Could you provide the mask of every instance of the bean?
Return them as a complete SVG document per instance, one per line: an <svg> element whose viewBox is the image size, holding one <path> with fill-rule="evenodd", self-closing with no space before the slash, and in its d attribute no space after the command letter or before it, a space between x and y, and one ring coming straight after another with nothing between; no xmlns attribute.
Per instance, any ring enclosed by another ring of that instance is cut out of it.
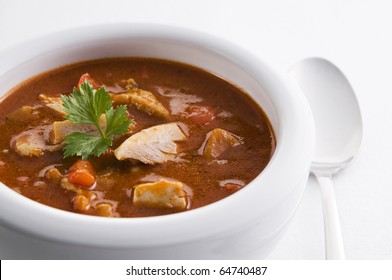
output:
<svg viewBox="0 0 392 280"><path fill-rule="evenodd" d="M107 217L113 217L113 212L112 205L108 203L100 203L95 206L96 214L100 216Z"/></svg>
<svg viewBox="0 0 392 280"><path fill-rule="evenodd" d="M90 205L90 201L86 196L82 195L77 195L74 197L73 204L74 208L77 210L84 211L89 209Z"/></svg>

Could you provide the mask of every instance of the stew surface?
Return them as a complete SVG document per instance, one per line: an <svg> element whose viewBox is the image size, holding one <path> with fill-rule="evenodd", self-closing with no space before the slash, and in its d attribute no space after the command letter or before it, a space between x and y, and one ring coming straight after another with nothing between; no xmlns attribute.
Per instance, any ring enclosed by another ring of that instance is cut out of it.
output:
<svg viewBox="0 0 392 280"><path fill-rule="evenodd" d="M248 95L232 84L208 72L191 66L170 61L145 58L112 58L69 65L44 73L23 83L6 95L0 102L0 181L12 189L33 200L63 210L85 214L112 217L142 217L168 214L197 208L212 203L235 193L255 178L267 165L275 149L275 139L269 122L262 110ZM90 82L93 87L103 86L110 94L114 107L127 104L127 115L132 122L127 133L114 137L111 149L98 157L90 156L86 162L75 156L63 158L63 134L79 131L94 133L93 129L74 125L65 120L60 94L67 95L78 85L79 80Z"/></svg>

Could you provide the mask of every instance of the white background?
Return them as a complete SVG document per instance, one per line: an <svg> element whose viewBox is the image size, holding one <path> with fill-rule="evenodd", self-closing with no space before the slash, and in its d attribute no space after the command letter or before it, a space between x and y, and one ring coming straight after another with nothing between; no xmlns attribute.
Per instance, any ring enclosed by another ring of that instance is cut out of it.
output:
<svg viewBox="0 0 392 280"><path fill-rule="evenodd" d="M347 76L357 94L363 115L364 133L362 150L356 162L348 169L334 178L335 188L341 219L347 259L392 259L392 78L392 1L383 0L361 1L336 0L317 1L305 0L297 1L281 0L259 1L253 0L227 1L192 1L112 0L108 1L92 0L85 1L79 0L56 1L44 0L0 0L0 50L24 40L66 28L108 22L139 22L162 23L182 26L210 33L234 42L254 53L267 59L284 70L300 59L310 56L322 56L336 63ZM310 178L303 200L287 233L270 258L275 259L324 259L323 226L319 190L314 178Z"/></svg>

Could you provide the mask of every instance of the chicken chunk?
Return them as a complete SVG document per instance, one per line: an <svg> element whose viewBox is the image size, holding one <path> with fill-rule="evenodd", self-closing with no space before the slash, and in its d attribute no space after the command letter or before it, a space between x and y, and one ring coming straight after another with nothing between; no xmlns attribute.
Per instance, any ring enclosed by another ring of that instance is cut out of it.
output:
<svg viewBox="0 0 392 280"><path fill-rule="evenodd" d="M40 94L38 97L41 102L47 107L51 109L56 113L61 116L65 116L66 114L63 107L61 97L51 97L44 94Z"/></svg>
<svg viewBox="0 0 392 280"><path fill-rule="evenodd" d="M132 88L125 93L114 95L112 95L112 102L119 104L128 104L130 103L136 106L137 109L144 111L150 115L164 118L168 118L170 114L168 110L164 106L154 95L154 94L148 91L142 90L143 89Z"/></svg>
<svg viewBox="0 0 392 280"><path fill-rule="evenodd" d="M145 183L134 186L133 201L134 205L150 207L159 208L165 208L170 209L181 210L186 209L187 204L186 201L186 194L183 188L183 184L180 182L170 181L163 179L157 181L152 183Z"/></svg>
<svg viewBox="0 0 392 280"><path fill-rule="evenodd" d="M23 106L18 109L7 115L7 119L9 119L15 121L25 122L35 120L39 118L39 112L32 107L30 106Z"/></svg>
<svg viewBox="0 0 392 280"><path fill-rule="evenodd" d="M66 136L74 132L78 132L96 135L99 135L99 132L96 126L91 124L76 124L68 120L64 120L66 121L57 121L53 123L53 129L50 135L50 143L54 144L58 144L63 142ZM101 126L105 131L106 127L106 119L104 115L102 115L100 119L100 124Z"/></svg>
<svg viewBox="0 0 392 280"><path fill-rule="evenodd" d="M23 132L13 137L10 144L13 149L20 155L25 156L40 156L46 151L56 151L61 149L62 145L47 145L48 136L50 129L50 125L46 126L40 126Z"/></svg>
<svg viewBox="0 0 392 280"><path fill-rule="evenodd" d="M131 136L120 145L114 152L115 157L120 160L129 159L136 159L147 164L151 164L162 163L174 159L177 152L177 145L174 141L183 141L187 138L175 122L151 127L143 130Z"/></svg>
<svg viewBox="0 0 392 280"><path fill-rule="evenodd" d="M230 147L234 147L242 143L240 138L223 129L217 128L210 132L207 136L207 140L202 147L203 152L203 156L210 158L217 158Z"/></svg>

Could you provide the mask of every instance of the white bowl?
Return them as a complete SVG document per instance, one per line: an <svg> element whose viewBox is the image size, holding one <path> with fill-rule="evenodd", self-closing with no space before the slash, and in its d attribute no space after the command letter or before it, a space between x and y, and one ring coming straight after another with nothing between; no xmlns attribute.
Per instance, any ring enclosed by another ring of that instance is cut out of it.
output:
<svg viewBox="0 0 392 280"><path fill-rule="evenodd" d="M113 24L81 28L60 32L21 44L0 53L0 90L2 95L19 83L37 74L63 65L81 61L106 57L137 56L169 59L194 65L216 74L244 89L266 112L273 126L277 140L276 150L270 162L260 175L247 186L233 195L207 206L187 212L163 216L144 218L124 218L112 219L75 214L52 208L28 199L0 183L0 255L1 259L14 258L34 258L143 259L235 259L264 258L272 251L293 215L303 193L308 175L314 143L314 131L311 113L305 98L286 76L273 69L268 63L233 44L209 35L185 29L158 25L122 24Z"/></svg>

